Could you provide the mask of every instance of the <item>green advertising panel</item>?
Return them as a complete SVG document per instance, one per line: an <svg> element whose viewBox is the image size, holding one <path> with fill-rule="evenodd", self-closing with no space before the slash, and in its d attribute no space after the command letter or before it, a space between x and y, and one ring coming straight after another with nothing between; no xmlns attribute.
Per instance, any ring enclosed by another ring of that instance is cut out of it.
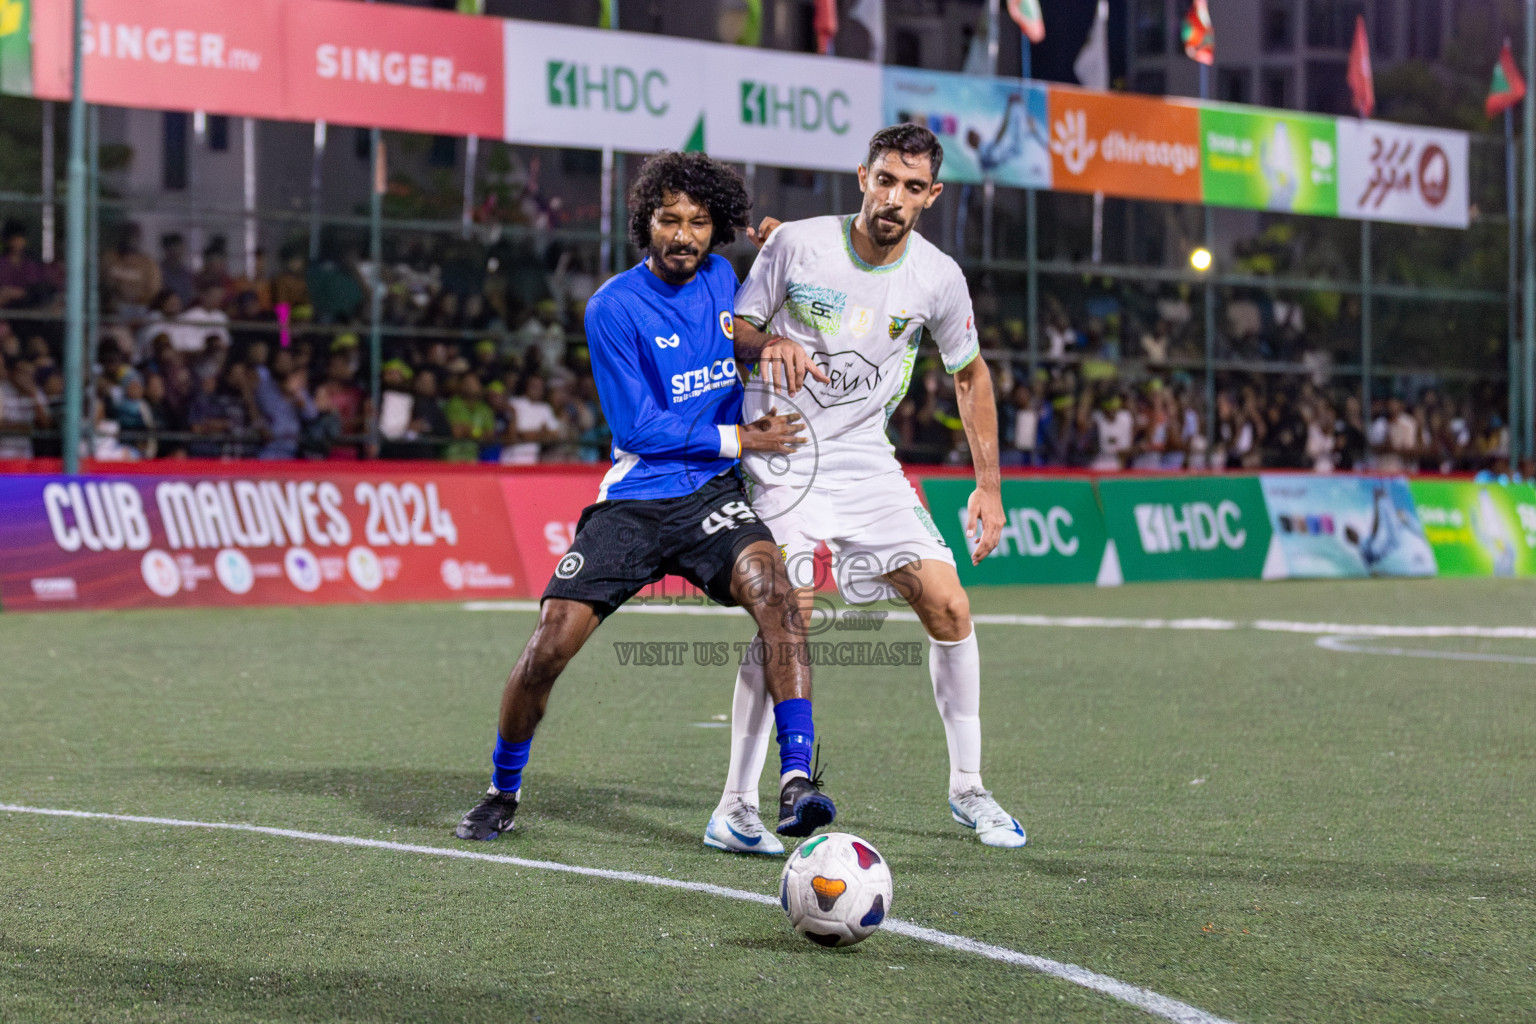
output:
<svg viewBox="0 0 1536 1024"><path fill-rule="evenodd" d="M1125 582L1191 579L1262 578L1270 555L1272 531L1260 483L1255 477L1197 477L1157 479L1100 479L1098 486L1107 529ZM1277 552L1278 573L1283 575L1283 562Z"/></svg>
<svg viewBox="0 0 1536 1024"><path fill-rule="evenodd" d="M1409 486L1441 576L1536 576L1536 488L1526 485L1411 480Z"/></svg>
<svg viewBox="0 0 1536 1024"><path fill-rule="evenodd" d="M1007 479L1002 482L1002 500L1007 519L998 548L978 566L972 566L966 553L971 549L964 534L968 499L976 484L963 478L928 478L920 482L931 513L947 543L956 554L961 581L965 584L1006 584L1091 583L1098 579L1106 544L1105 528L1092 485L1088 480L1033 480Z"/></svg>
<svg viewBox="0 0 1536 1024"><path fill-rule="evenodd" d="M1224 106L1200 109L1203 196L1207 203L1233 207L1338 216L1336 127L1333 119L1285 114L1277 111L1252 112Z"/></svg>
<svg viewBox="0 0 1536 1024"><path fill-rule="evenodd" d="M29 96L33 95L30 0L0 0L0 92L12 95Z"/></svg>

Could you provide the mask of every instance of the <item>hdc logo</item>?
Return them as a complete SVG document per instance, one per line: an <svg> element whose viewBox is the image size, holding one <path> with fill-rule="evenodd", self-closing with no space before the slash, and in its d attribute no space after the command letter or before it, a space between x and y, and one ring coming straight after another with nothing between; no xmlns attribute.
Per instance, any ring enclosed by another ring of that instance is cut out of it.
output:
<svg viewBox="0 0 1536 1024"><path fill-rule="evenodd" d="M851 100L840 88L824 93L810 87L780 87L771 83L742 80L740 84L740 117L743 125L779 128L805 132L816 132L824 127L838 135L848 133L850 126L846 113Z"/></svg>
<svg viewBox="0 0 1536 1024"><path fill-rule="evenodd" d="M546 66L547 100L550 106L581 109L598 109L622 113L630 113L642 108L653 117L665 116L670 105L665 93L668 82L666 75L658 69L639 71L623 66L594 66L576 62L549 60Z"/></svg>
<svg viewBox="0 0 1536 1024"><path fill-rule="evenodd" d="M1007 557L1013 554L1029 557L1039 557L1054 553L1071 559L1080 549L1080 540L1073 531L1074 518L1068 510L1060 506L1052 506L1045 512L1031 507L1007 509L1007 524L1002 529L998 545L988 558ZM969 511L961 507L957 512L963 530L969 524ZM974 551L975 541L968 536L967 545Z"/></svg>
<svg viewBox="0 0 1536 1024"><path fill-rule="evenodd" d="M1214 507L1206 502L1194 502L1176 506L1169 504L1142 504L1134 506L1133 511L1143 551L1149 554L1171 553L1187 549L1200 552L1211 551L1221 546L1235 551L1244 548L1248 532L1241 527L1241 508L1235 501L1224 500Z"/></svg>

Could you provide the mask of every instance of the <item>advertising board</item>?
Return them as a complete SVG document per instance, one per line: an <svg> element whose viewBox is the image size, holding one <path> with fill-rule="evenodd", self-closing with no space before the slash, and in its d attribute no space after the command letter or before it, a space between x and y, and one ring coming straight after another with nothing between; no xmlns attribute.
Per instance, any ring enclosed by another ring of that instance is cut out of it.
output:
<svg viewBox="0 0 1536 1024"><path fill-rule="evenodd" d="M0 599L6 610L339 603L513 596L522 593L524 581L501 490L493 477L372 473L352 475L273 471L254 465L248 475L212 477L104 477L0 476Z"/></svg>

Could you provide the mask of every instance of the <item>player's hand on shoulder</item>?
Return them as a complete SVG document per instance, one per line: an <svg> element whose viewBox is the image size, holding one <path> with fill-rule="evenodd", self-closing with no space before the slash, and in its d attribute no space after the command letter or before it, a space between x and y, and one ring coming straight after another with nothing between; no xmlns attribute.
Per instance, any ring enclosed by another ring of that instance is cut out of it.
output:
<svg viewBox="0 0 1536 1024"><path fill-rule="evenodd" d="M823 383L828 383L829 379L825 372L815 364L810 355L801 345L788 338L775 336L764 348L759 358L761 374L768 387L773 390L782 390L790 396L796 395L803 385L807 375Z"/></svg>
<svg viewBox="0 0 1536 1024"><path fill-rule="evenodd" d="M803 433L802 417L797 413L779 416L776 407L770 409L767 415L742 427L742 447L744 451L757 451L780 454L789 454L806 444L807 440Z"/></svg>
<svg viewBox="0 0 1536 1024"><path fill-rule="evenodd" d="M776 218L768 216L763 218L756 230L749 226L747 230L748 239L760 250L773 232L783 223Z"/></svg>

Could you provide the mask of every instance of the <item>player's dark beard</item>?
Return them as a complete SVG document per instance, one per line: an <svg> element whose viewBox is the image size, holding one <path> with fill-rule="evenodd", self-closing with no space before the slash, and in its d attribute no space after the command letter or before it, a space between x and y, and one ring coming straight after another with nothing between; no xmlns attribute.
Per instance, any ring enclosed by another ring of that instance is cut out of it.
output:
<svg viewBox="0 0 1536 1024"><path fill-rule="evenodd" d="M678 285L687 283L697 272L703 256L696 247L674 245L652 250L651 265L660 278L670 284ZM675 261L679 259L683 260L681 266L675 262L669 264L669 260Z"/></svg>
<svg viewBox="0 0 1536 1024"><path fill-rule="evenodd" d="M878 210L868 218L868 226L871 237L878 244L886 247L891 246L901 241L912 226L903 220L898 210L889 208L882 210Z"/></svg>

